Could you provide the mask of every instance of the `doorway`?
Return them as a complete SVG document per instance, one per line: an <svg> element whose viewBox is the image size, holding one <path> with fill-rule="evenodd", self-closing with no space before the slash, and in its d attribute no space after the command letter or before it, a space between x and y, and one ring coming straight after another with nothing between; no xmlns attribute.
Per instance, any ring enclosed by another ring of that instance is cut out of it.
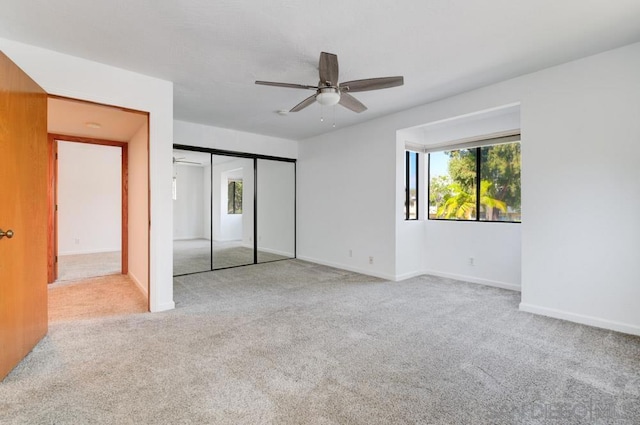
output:
<svg viewBox="0 0 640 425"><path fill-rule="evenodd" d="M57 154L56 205L56 226L54 233L57 237L57 273L53 276L55 281L71 281L115 274L127 274L127 237L128 233L127 218L127 174L122 172L128 168L127 159L127 143L56 135L49 135Z"/></svg>
<svg viewBox="0 0 640 425"><path fill-rule="evenodd" d="M149 311L149 117L147 113L55 96L49 96L49 241L48 245L49 317L51 321L91 318Z"/></svg>

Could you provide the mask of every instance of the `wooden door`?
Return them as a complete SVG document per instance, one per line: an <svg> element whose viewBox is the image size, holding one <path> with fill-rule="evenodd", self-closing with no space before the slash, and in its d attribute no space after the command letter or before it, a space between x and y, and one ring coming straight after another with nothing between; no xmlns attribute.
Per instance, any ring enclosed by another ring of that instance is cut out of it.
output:
<svg viewBox="0 0 640 425"><path fill-rule="evenodd" d="M0 51L0 228L5 232L12 231L14 236L0 238L0 381L30 352L47 331L48 320L47 311L47 184L48 162L47 129L47 94L4 54Z"/></svg>

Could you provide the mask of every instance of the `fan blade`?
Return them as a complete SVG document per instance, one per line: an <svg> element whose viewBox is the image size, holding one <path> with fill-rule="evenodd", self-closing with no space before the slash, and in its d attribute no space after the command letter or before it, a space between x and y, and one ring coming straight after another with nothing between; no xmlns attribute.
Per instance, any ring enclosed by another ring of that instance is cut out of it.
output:
<svg viewBox="0 0 640 425"><path fill-rule="evenodd" d="M281 87L290 88L301 89L305 89L316 90L319 88L318 87L306 85L297 84L289 83L271 82L263 81L255 81L255 84L259 85L263 85Z"/></svg>
<svg viewBox="0 0 640 425"><path fill-rule="evenodd" d="M315 94L307 98L290 110L290 112L297 112L307 107L312 104L316 101L316 96Z"/></svg>
<svg viewBox="0 0 640 425"><path fill-rule="evenodd" d="M365 79L357 80L346 82L340 84L340 89L350 92L358 92L376 90L401 86L404 84L403 76L396 76L394 77L388 77Z"/></svg>
<svg viewBox="0 0 640 425"><path fill-rule="evenodd" d="M367 107L354 97L345 92L341 93L339 104L355 112L360 113L368 109Z"/></svg>
<svg viewBox="0 0 640 425"><path fill-rule="evenodd" d="M320 56L319 63L319 67L320 85L328 83L332 86L337 86L338 83L339 71L337 55L329 53L322 52Z"/></svg>

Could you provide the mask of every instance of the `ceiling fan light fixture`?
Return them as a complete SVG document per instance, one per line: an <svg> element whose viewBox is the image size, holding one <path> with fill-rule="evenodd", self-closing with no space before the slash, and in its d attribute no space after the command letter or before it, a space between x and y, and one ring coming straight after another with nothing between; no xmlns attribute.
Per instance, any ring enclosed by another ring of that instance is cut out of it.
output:
<svg viewBox="0 0 640 425"><path fill-rule="evenodd" d="M340 94L338 90L334 88L322 88L315 98L317 102L324 106L333 106L339 103L340 99Z"/></svg>
<svg viewBox="0 0 640 425"><path fill-rule="evenodd" d="M319 82L317 86L257 80L255 84L296 89L315 90L313 94L294 106L289 112L297 112L317 102L324 106L334 106L338 104L354 112L359 113L366 111L367 107L354 97L350 93L384 89L404 85L404 78L401 76L372 78L355 80L339 83L339 68L337 55L325 52L321 52L318 65L319 75Z"/></svg>

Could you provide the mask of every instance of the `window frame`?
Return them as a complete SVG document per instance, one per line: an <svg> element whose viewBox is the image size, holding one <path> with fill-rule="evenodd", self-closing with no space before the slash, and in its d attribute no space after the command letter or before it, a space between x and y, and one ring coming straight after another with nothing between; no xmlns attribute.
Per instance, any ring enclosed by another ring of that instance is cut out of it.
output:
<svg viewBox="0 0 640 425"><path fill-rule="evenodd" d="M419 172L420 164L420 152L407 148L405 151L405 221L416 221L420 219L420 196L419 198L420 184ZM410 208L411 202L411 169L410 167L412 154L415 154L415 166L416 170L415 179L415 183L416 211L415 218L411 218Z"/></svg>
<svg viewBox="0 0 640 425"><path fill-rule="evenodd" d="M426 219L433 221L456 222L471 222L494 223L500 223L521 224L523 221L501 220L480 220L480 197L481 187L480 183L482 154L482 148L503 144L516 143L521 143L520 134L501 138L477 140L472 144L466 143L444 147L440 147L427 151L427 197ZM463 150L463 149L472 150L476 150L476 162L475 192L476 198L476 215L474 219L458 219L436 218L431 218L429 213L431 189L431 153L448 151Z"/></svg>

